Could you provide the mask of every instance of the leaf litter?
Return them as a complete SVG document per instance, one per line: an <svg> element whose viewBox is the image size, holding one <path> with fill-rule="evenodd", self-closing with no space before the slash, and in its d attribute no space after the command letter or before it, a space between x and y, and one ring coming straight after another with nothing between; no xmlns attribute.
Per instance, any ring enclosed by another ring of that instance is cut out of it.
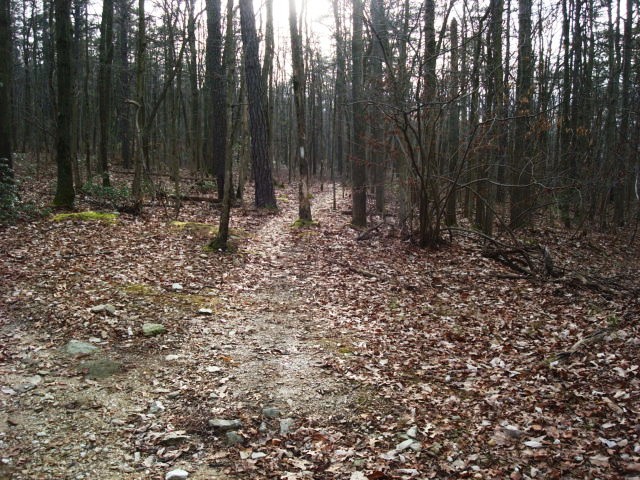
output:
<svg viewBox="0 0 640 480"><path fill-rule="evenodd" d="M504 266L483 256L481 247L464 237L437 251L422 251L395 234L392 228L381 229L361 240L339 208L333 212L329 192L314 191L314 226L302 230L290 227L295 214L295 191L291 188L280 191L282 212L267 216L246 207L234 210L233 228L245 232L235 255L203 252L203 238L172 228L160 208L150 208L143 219L122 215L115 224L41 221L0 230L2 294L0 298L0 478L162 479L171 471L184 470L193 478L367 478L636 478L640 469L638 295L603 293L574 284L509 278ZM588 266L589 273L634 282L639 261L620 240L593 232L578 245L563 231L547 228L538 235L569 267ZM216 225L217 212L187 203L179 220ZM116 373L95 379L77 366L105 358L122 366ZM71 356L63 349L72 339L96 346L98 352ZM143 324L162 324L167 332L147 337L142 333ZM232 425L234 430L222 430L215 425Z"/></svg>

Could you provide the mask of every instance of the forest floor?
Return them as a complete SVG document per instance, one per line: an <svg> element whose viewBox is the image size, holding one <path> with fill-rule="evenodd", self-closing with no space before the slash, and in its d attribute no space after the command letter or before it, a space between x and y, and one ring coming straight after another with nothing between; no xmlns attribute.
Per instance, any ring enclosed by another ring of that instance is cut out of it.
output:
<svg viewBox="0 0 640 480"><path fill-rule="evenodd" d="M525 278L485 255L477 238L458 236L438 250L420 250L388 224L366 234L349 226L348 199L341 198L333 211L331 189L314 189L313 213L318 225L301 229L292 226L297 210L295 188L278 189L279 212L270 214L247 207L234 208L232 220L236 253L204 252L210 229L196 225L173 226L162 206L147 207L143 217L120 216L115 223L43 220L0 228L0 479L163 479L170 472L178 479L185 469L191 479L279 478L283 479L526 478L555 479L640 478L640 354L638 245L629 246L629 235L579 234L550 226L526 233L528 243L548 246L560 274L554 278ZM187 202L178 219L216 225L219 212L203 202ZM29 185L33 198L50 199L51 183ZM151 337L142 334L144 323L162 323L167 332ZM69 354L72 339L96 347L93 353Z"/></svg>

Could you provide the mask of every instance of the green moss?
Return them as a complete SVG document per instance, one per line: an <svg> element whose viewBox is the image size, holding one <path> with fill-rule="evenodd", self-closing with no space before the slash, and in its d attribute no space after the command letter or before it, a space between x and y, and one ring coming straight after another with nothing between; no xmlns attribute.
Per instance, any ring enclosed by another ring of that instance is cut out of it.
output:
<svg viewBox="0 0 640 480"><path fill-rule="evenodd" d="M132 295L144 296L151 295L158 295L158 292L153 288L143 284L137 284L134 283L130 284L126 284L122 289L123 292Z"/></svg>
<svg viewBox="0 0 640 480"><path fill-rule="evenodd" d="M68 220L87 221L96 221L111 224L115 223L118 217L119 213L106 213L91 211L82 211L84 212L70 213L64 213L55 215L51 220L55 222L59 222Z"/></svg>

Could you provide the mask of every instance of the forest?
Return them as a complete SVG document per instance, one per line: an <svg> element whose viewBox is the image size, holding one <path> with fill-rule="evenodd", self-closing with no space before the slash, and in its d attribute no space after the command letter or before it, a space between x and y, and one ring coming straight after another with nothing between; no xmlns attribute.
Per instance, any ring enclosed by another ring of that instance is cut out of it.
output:
<svg viewBox="0 0 640 480"><path fill-rule="evenodd" d="M324 479L537 478L640 479L639 246L640 211L640 0L125 0L0 0L0 479Z"/></svg>

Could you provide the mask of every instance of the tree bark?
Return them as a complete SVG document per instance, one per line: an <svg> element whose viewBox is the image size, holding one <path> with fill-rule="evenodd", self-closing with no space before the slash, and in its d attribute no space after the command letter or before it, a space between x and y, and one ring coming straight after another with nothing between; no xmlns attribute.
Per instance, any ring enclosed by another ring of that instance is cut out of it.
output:
<svg viewBox="0 0 640 480"><path fill-rule="evenodd" d="M11 173L13 170L12 147L12 118L11 109L12 87L12 59L13 57L11 35L11 23L10 0L0 0L0 159L6 159ZM4 183L6 179L0 176L0 183Z"/></svg>
<svg viewBox="0 0 640 480"><path fill-rule="evenodd" d="M531 0L519 0L518 71L516 85L516 114L515 143L512 160L513 172L511 199L510 222L513 228L531 225L533 203L531 197L531 186L533 166L530 151L531 134L530 129L530 117L532 104L533 54L531 42Z"/></svg>
<svg viewBox="0 0 640 480"><path fill-rule="evenodd" d="M113 0L103 0L103 7L101 25L100 50L99 48L100 63L98 79L99 109L100 136L98 165L101 171L103 186L110 187L108 157L111 111L111 99L112 65L114 52L113 43Z"/></svg>
<svg viewBox="0 0 640 480"><path fill-rule="evenodd" d="M73 182L72 161L71 155L72 149L72 107L73 103L72 80L72 59L71 51L72 45L71 0L55 0L54 6L56 27L55 32L57 87L57 110L56 145L57 182L55 198L53 202L55 206L69 209L73 207L75 195Z"/></svg>
<svg viewBox="0 0 640 480"><path fill-rule="evenodd" d="M134 210L138 212L141 211L143 198L142 191L142 177L144 164L146 160L146 142L144 129L146 124L145 99L145 92L146 88L145 79L146 33L145 4L145 0L138 0L138 26L136 56L136 112L137 152L134 162L134 175L132 187L132 192L134 199Z"/></svg>
<svg viewBox="0 0 640 480"><path fill-rule="evenodd" d="M207 48L205 61L206 65L206 79L209 102L208 108L209 116L207 123L208 127L207 141L208 149L208 165L210 170L216 177L219 199L223 197L225 177L225 170L227 123L224 100L224 70L222 62L221 2L220 0L207 0L206 6L207 10Z"/></svg>
<svg viewBox="0 0 640 480"><path fill-rule="evenodd" d="M363 38L363 7L362 0L353 0L352 19L353 23L352 42L352 86L353 108L353 129L354 133L352 155L352 225L365 227L367 223L366 212L367 191L366 186L365 118L363 100L363 57L364 53Z"/></svg>
<svg viewBox="0 0 640 480"><path fill-rule="evenodd" d="M259 48L252 0L240 0L241 31L243 44L244 68L249 104L249 115L252 151L252 162L255 184L255 203L258 208L277 208L271 170L267 129L266 109L263 104L264 97L262 90L261 72L258 52Z"/></svg>
<svg viewBox="0 0 640 480"><path fill-rule="evenodd" d="M448 188L448 192L445 221L448 226L454 226L457 224L456 215L456 208L458 156L460 135L460 122L459 105L457 100L459 93L459 81L458 26L455 18L451 21L450 28L451 54L450 62L451 66L451 102L449 115L448 136L448 173L451 184Z"/></svg>
<svg viewBox="0 0 640 480"><path fill-rule="evenodd" d="M291 45L293 69L292 76L296 117L297 137L296 152L300 176L298 189L299 211L299 219L303 222L312 222L311 207L311 197L309 185L309 172L305 150L306 140L305 95L305 78L304 65L302 55L302 44L299 32L297 26L297 15L296 11L295 0L289 0L289 21Z"/></svg>
<svg viewBox="0 0 640 480"><path fill-rule="evenodd" d="M232 124L232 129L228 144L225 149L225 166L224 171L225 175L222 205L222 209L220 217L218 233L210 244L210 248L220 249L224 251L228 248L229 227L231 211L232 197L232 177L233 151L232 146L235 140L235 136L239 121L237 121ZM229 107L228 102L232 97L234 78L235 46L233 26L233 0L228 0L226 9L227 13L227 18L225 42L222 68L222 72L225 76L225 89L223 93L224 107L225 127L228 122ZM220 6L218 1L218 13L219 15ZM220 19L218 19L218 29L220 24Z"/></svg>

